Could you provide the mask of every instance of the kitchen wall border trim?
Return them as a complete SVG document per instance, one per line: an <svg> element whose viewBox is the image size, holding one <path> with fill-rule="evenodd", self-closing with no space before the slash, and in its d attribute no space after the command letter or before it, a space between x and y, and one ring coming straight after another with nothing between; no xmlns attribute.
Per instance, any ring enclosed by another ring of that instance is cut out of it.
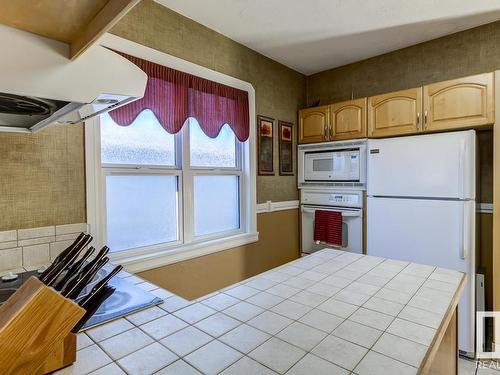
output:
<svg viewBox="0 0 500 375"><path fill-rule="evenodd" d="M297 200L292 200L290 201L284 201L276 202L268 201L264 203L261 203L257 204L257 214L279 211L295 209L298 209L299 205L299 201Z"/></svg>

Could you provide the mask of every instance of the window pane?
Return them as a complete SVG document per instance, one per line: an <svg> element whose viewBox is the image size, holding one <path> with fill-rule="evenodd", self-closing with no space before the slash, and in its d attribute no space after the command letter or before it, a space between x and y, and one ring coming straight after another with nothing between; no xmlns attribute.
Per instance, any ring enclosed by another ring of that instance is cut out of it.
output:
<svg viewBox="0 0 500 375"><path fill-rule="evenodd" d="M217 138L211 138L204 134L195 118L189 118L190 130L190 165L196 167L236 167L236 144L237 140L231 128L227 125L223 126Z"/></svg>
<svg viewBox="0 0 500 375"><path fill-rule="evenodd" d="M132 175L128 176L106 176L107 240L110 251L116 251L178 240L178 219L177 204L178 200L177 177L161 175Z"/></svg>
<svg viewBox="0 0 500 375"><path fill-rule="evenodd" d="M161 126L153 112L149 110L142 111L134 122L128 126L121 126L116 124L107 113L101 116L101 153L102 163L107 164L128 164L151 165L171 166L175 165L175 136L169 133Z"/></svg>
<svg viewBox="0 0 500 375"><path fill-rule="evenodd" d="M195 236L199 236L236 229L240 227L239 216L239 176L194 176L194 206Z"/></svg>

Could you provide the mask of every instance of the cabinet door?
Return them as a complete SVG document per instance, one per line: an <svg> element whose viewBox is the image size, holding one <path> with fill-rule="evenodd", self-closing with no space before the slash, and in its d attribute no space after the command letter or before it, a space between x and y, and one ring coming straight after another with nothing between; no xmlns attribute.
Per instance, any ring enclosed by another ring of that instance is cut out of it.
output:
<svg viewBox="0 0 500 375"><path fill-rule="evenodd" d="M487 73L428 85L423 87L424 103L424 131L433 131L466 128L477 126L492 124L494 121L494 100L493 73Z"/></svg>
<svg viewBox="0 0 500 375"><path fill-rule="evenodd" d="M363 98L334 104L330 105L331 120L330 127L330 140L342 140L359 138L363 138L367 136L366 127L366 98Z"/></svg>
<svg viewBox="0 0 500 375"><path fill-rule="evenodd" d="M414 88L396 92L374 96L368 98L368 137L383 137L408 134L417 133L420 129L420 112L422 104L422 88Z"/></svg>
<svg viewBox="0 0 500 375"><path fill-rule="evenodd" d="M299 143L310 143L326 141L328 140L329 123L330 120L329 115L329 106L321 106L319 107L310 108L299 111Z"/></svg>

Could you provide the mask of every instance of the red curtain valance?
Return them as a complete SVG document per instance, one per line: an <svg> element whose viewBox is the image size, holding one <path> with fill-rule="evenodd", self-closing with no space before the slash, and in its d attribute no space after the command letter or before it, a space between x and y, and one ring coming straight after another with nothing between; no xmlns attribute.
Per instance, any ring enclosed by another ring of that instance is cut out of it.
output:
<svg viewBox="0 0 500 375"><path fill-rule="evenodd" d="M206 135L212 138L216 138L222 128L226 123L230 126L238 139L243 142L249 138L249 115L248 92L192 75L132 56L118 52L138 66L148 75L148 79L144 97L140 99L111 111L110 116L116 123L122 126L129 126L143 110L150 109L156 116L163 128L168 132L174 134L180 130L188 117L194 117Z"/></svg>

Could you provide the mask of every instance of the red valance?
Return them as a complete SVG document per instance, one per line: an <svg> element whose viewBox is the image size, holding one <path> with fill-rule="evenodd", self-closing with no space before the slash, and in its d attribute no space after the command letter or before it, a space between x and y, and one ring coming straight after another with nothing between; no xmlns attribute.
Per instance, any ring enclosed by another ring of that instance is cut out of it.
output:
<svg viewBox="0 0 500 375"><path fill-rule="evenodd" d="M110 115L115 122L122 126L129 126L143 110L150 109L156 116L162 126L168 133L175 134L180 130L188 117L194 117L206 135L212 138L216 138L222 128L226 123L230 126L238 139L243 142L249 138L249 115L248 92L192 75L132 56L118 52L138 66L148 75L148 79L144 97L140 99L111 111Z"/></svg>

